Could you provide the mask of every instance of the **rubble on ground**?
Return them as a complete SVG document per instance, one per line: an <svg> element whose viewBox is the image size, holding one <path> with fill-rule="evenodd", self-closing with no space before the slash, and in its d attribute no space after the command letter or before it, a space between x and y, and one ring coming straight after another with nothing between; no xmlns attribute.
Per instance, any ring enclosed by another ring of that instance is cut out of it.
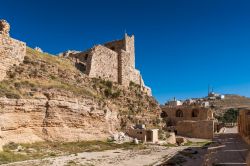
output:
<svg viewBox="0 0 250 166"><path fill-rule="evenodd" d="M182 137L178 136L177 138L176 136L176 141L177 145L181 146L185 145L188 141L185 137Z"/></svg>
<svg viewBox="0 0 250 166"><path fill-rule="evenodd" d="M128 136L124 133L122 132L117 132L119 133L115 133L111 135L108 139L110 141L112 141L118 143L133 142L134 140L135 143L139 141L137 139L137 141L132 138Z"/></svg>

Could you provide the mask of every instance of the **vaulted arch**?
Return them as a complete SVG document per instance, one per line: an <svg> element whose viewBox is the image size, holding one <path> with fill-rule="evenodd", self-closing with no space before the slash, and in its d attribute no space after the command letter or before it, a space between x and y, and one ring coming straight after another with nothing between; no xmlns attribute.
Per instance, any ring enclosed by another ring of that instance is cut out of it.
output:
<svg viewBox="0 0 250 166"><path fill-rule="evenodd" d="M179 109L176 111L176 117L183 117L183 111Z"/></svg>
<svg viewBox="0 0 250 166"><path fill-rule="evenodd" d="M199 110L197 109L193 109L192 112L192 117L198 117L199 115Z"/></svg>

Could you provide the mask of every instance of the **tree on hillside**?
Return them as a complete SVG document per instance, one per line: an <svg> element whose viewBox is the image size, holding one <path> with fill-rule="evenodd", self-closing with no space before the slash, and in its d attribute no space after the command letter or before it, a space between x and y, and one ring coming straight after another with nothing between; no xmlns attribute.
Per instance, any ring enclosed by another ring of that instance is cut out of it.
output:
<svg viewBox="0 0 250 166"><path fill-rule="evenodd" d="M234 109L232 108L228 110L227 110L223 116L218 118L218 120L224 123L236 123L237 121L238 114L239 110L238 109Z"/></svg>

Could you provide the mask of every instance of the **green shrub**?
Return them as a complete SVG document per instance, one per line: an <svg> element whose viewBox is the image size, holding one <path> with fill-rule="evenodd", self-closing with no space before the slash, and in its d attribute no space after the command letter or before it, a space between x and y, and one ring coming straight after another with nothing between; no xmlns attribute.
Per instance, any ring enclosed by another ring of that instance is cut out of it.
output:
<svg viewBox="0 0 250 166"><path fill-rule="evenodd" d="M13 150L17 149L19 145L17 143L13 142L10 142L2 147L4 148L2 149L7 150Z"/></svg>
<svg viewBox="0 0 250 166"><path fill-rule="evenodd" d="M107 87L111 89L113 87L113 83L110 81L106 81L106 83L105 83Z"/></svg>
<svg viewBox="0 0 250 166"><path fill-rule="evenodd" d="M31 58L29 56L25 56L23 62L24 64L28 64L31 63Z"/></svg>
<svg viewBox="0 0 250 166"><path fill-rule="evenodd" d="M8 92L4 95L8 98L13 99L19 99L22 97L18 94L13 92Z"/></svg>
<svg viewBox="0 0 250 166"><path fill-rule="evenodd" d="M137 85L132 81L130 81L129 86L132 86L130 87Z"/></svg>
<svg viewBox="0 0 250 166"><path fill-rule="evenodd" d="M21 161L29 159L29 157L25 155L21 154L17 154L13 152L7 151L2 151L4 152L0 152L0 164L4 164L12 162Z"/></svg>
<svg viewBox="0 0 250 166"><path fill-rule="evenodd" d="M104 94L108 99L111 95L112 97L112 90L110 89L105 89L104 92Z"/></svg>
<svg viewBox="0 0 250 166"><path fill-rule="evenodd" d="M51 153L50 151L49 156L54 157L56 156L56 153L52 152Z"/></svg>
<svg viewBox="0 0 250 166"><path fill-rule="evenodd" d="M55 80L57 78L53 75L50 75L50 79Z"/></svg>
<svg viewBox="0 0 250 166"><path fill-rule="evenodd" d="M121 92L122 91L117 90L116 92L112 93L112 98L116 98L120 96Z"/></svg>
<svg viewBox="0 0 250 166"><path fill-rule="evenodd" d="M239 111L238 109L229 109L229 111L228 109L222 117L217 117L217 118L220 122L227 123L236 123L237 121L237 119Z"/></svg>

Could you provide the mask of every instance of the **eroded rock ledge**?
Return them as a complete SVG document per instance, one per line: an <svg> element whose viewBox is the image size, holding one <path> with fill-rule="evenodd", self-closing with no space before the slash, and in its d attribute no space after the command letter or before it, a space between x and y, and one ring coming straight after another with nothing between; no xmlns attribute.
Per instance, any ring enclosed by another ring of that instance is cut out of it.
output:
<svg viewBox="0 0 250 166"><path fill-rule="evenodd" d="M60 95L55 98L47 99L48 98L32 99L14 99L0 98L0 105L1 109L0 116L0 141L2 145L11 141L16 142L25 142L29 143L39 141L49 140L54 141L70 141L87 140L106 139L109 134L116 131L120 126L117 112L112 110L108 105L105 106L101 104L99 105L94 101L89 99L81 100L74 98L64 98Z"/></svg>

